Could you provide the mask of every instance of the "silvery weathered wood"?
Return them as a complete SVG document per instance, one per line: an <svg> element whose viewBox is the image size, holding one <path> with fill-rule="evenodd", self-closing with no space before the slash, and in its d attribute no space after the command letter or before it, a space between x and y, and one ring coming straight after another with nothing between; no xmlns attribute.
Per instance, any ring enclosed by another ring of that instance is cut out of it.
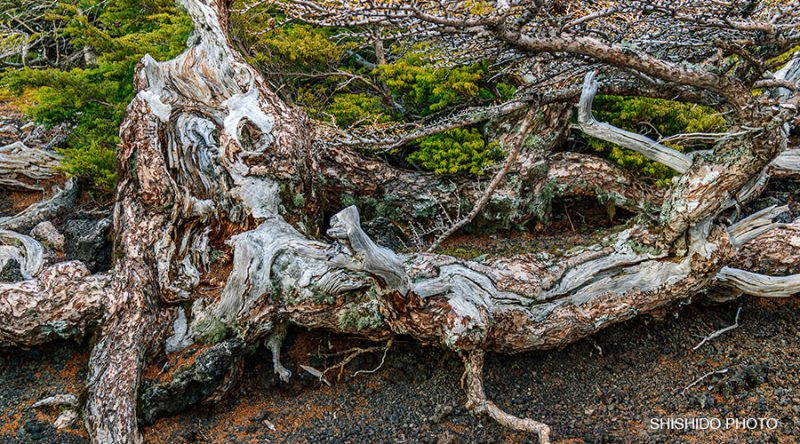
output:
<svg viewBox="0 0 800 444"><path fill-rule="evenodd" d="M621 146L639 153L649 159L665 165L680 173L686 173L692 165L692 159L687 155L652 140L645 136L627 131L613 126L607 123L597 121L592 114L592 103L598 87L595 77L596 73L592 71L586 74L578 107L578 127L585 133L592 136Z"/></svg>
<svg viewBox="0 0 800 444"><path fill-rule="evenodd" d="M785 226L787 224L772 222L775 218L789 210L789 206L782 206L778 207L773 205L749 216L728 227L728 232L731 237L731 241L736 247L740 247L751 240L771 230Z"/></svg>
<svg viewBox="0 0 800 444"><path fill-rule="evenodd" d="M35 277L42 269L44 265L44 249L38 241L26 235L23 235L12 231L0 229L0 270L4 267L7 261L14 260L20 264L22 277L27 280Z"/></svg>
<svg viewBox="0 0 800 444"><path fill-rule="evenodd" d="M800 293L800 274L796 274L787 276L769 276L738 269L727 266L721 269L717 275L717 280L722 283L732 287L746 294L761 297L788 297Z"/></svg>

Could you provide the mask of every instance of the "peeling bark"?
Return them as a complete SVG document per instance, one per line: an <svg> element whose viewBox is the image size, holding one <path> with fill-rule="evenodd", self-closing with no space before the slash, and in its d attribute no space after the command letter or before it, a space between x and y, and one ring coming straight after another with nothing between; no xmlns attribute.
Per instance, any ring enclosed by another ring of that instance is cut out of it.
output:
<svg viewBox="0 0 800 444"><path fill-rule="evenodd" d="M77 179L68 179L63 189L57 190L53 196L46 200L35 203L21 212L13 216L0 218L0 229L22 232L26 232L39 223L53 218L63 214L74 206L78 196L78 190Z"/></svg>
<svg viewBox="0 0 800 444"><path fill-rule="evenodd" d="M43 183L57 176L56 169L59 164L60 156L48 151L37 148L30 148L23 143L18 141L0 148L0 183L4 188L31 191L45 191Z"/></svg>
<svg viewBox="0 0 800 444"><path fill-rule="evenodd" d="M0 283L0 346L19 346L30 347L58 338L80 338L100 322L105 308L105 298L110 276L106 275L92 275L81 262L73 261L61 263L46 268L34 279L13 283Z"/></svg>

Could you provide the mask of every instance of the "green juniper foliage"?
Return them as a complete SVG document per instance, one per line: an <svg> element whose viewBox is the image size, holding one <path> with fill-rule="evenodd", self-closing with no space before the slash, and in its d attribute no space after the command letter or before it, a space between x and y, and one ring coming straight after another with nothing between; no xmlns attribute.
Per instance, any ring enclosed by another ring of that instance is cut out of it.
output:
<svg viewBox="0 0 800 444"><path fill-rule="evenodd" d="M283 98L306 109L312 117L333 123L342 128L409 122L441 116L461 107L496 104L513 98L520 80L483 61L465 66L445 66L423 43L390 53L385 64L371 44L347 36L358 29L322 28L295 20L276 27L286 17L265 3L249 9L247 14L231 14L233 38L251 63L260 69ZM47 35L29 35L31 40L44 38L63 43L60 51L79 55L68 60L25 67L21 56L7 60L5 71L0 72L0 84L16 93L26 93L23 110L41 124L69 123L74 129L59 150L65 155L63 169L70 174L90 179L99 189L110 190L115 186L118 127L133 95L132 78L135 65L146 52L161 61L175 56L183 49L192 25L171 0L58 0L48 14L38 19L40 29L54 29ZM598 96L593 107L598 119L656 138L683 132L715 132L724 130L725 119L708 108L657 99ZM503 155L502 149L475 126L428 136L388 154L389 160L442 174L485 174ZM674 172L631 151L584 135L584 142L601 155L663 186L669 183ZM6 11L27 7L25 0L0 0ZM702 144L687 145L669 144L680 151L710 147ZM26 61L53 58L53 54L27 54ZM243 0L236 1L231 10L244 6ZM8 39L21 39L20 35L10 35ZM13 28L14 23L0 23Z"/></svg>
<svg viewBox="0 0 800 444"><path fill-rule="evenodd" d="M593 111L596 118L621 128L647 135L654 139L682 133L701 132L711 133L724 131L726 123L724 117L711 108L666 100L640 97L598 96L593 103ZM582 136L594 150L625 168L653 179L659 187L668 185L676 173L662 164L648 160L640 154L635 152L584 134ZM702 143L691 145L684 145L666 142L666 145L679 151L712 148Z"/></svg>
<svg viewBox="0 0 800 444"><path fill-rule="evenodd" d="M438 174L453 174L465 171L477 175L483 174L486 168L502 157L502 152L496 142L486 142L480 132L475 129L461 129L457 128L442 133L424 138L419 143L419 149L408 155L408 160Z"/></svg>
<svg viewBox="0 0 800 444"><path fill-rule="evenodd" d="M177 9L174 0L59 0L43 19L42 27L59 29L54 38L67 41L70 52L83 56L71 61L63 61L35 67L25 66L6 70L0 74L1 84L16 93L27 92L32 101L22 109L37 122L45 124L69 123L73 129L59 151L64 155L63 168L68 174L90 179L98 189L113 190L116 180L116 163L115 148L118 142L118 132L127 104L132 100L134 91L132 81L135 65L147 52L157 60L165 60L174 57L184 49L191 29L190 20ZM35 59L37 54L28 54L27 59Z"/></svg>

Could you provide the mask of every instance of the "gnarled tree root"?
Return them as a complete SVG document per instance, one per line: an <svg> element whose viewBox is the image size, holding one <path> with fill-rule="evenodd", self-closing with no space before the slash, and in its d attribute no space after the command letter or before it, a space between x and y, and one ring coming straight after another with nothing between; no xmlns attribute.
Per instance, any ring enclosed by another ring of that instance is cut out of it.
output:
<svg viewBox="0 0 800 444"><path fill-rule="evenodd" d="M550 427L543 423L527 418L519 418L504 411L493 402L487 398L484 392L483 377L483 371L485 351L481 350L475 350L464 354L463 359L465 367L467 401L466 407L478 415L486 414L503 426L512 429L537 434L540 444L550 444Z"/></svg>

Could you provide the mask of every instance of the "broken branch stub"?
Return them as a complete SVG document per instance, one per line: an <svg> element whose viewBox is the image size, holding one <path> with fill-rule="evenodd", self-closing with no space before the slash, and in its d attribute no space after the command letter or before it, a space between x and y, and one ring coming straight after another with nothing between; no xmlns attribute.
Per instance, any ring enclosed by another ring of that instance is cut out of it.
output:
<svg viewBox="0 0 800 444"><path fill-rule="evenodd" d="M389 289L397 291L404 296L410 290L410 281L402 261L394 252L387 248L375 244L362 229L358 209L354 206L350 206L333 216L331 220L331 228L326 232L329 236L337 240L345 249L349 250L349 254L345 255L334 246L334 250L328 254L328 259L333 265L355 271L363 271L382 279Z"/></svg>

